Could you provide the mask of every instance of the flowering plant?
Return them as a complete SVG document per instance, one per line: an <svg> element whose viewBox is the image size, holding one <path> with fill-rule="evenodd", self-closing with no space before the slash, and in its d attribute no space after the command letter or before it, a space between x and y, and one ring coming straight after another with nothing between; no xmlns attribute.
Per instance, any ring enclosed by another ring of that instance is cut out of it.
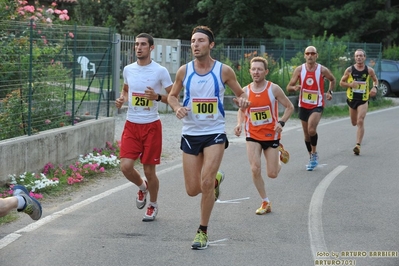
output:
<svg viewBox="0 0 399 266"><path fill-rule="evenodd" d="M0 197L7 197L12 195L12 187L17 184L24 185L30 191L30 195L38 199L44 198L42 193L49 192L53 189L59 189L60 186L67 185L72 185L83 182L85 178L101 173L105 173L106 169L111 169L117 167L120 161L119 158L120 141L114 142L116 143L107 142L106 147L101 149L95 148L93 152L86 155L80 155L78 161L65 168L61 165L55 166L50 162L45 165L41 173L38 174L26 172L18 176L16 175L10 175L10 187L2 193L0 193Z"/></svg>

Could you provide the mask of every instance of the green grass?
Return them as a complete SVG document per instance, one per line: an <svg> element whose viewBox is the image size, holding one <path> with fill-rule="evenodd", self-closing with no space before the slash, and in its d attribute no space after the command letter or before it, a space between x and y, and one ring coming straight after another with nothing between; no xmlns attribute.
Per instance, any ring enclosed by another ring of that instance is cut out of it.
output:
<svg viewBox="0 0 399 266"><path fill-rule="evenodd" d="M0 226L4 224L9 223L16 221L19 217L19 215L16 210L11 211L8 215L7 215L3 217L0 217Z"/></svg>

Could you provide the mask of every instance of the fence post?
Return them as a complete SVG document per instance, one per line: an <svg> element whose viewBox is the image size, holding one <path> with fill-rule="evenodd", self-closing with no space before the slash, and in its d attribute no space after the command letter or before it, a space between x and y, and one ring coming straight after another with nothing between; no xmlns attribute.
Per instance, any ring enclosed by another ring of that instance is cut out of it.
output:
<svg viewBox="0 0 399 266"><path fill-rule="evenodd" d="M32 115L32 96L33 90L32 91L33 76L32 74L33 70L33 19L31 19L30 22L30 48L29 55L30 53L29 66L29 82L28 107L28 135L29 137L32 133L31 131L32 125L31 117Z"/></svg>
<svg viewBox="0 0 399 266"><path fill-rule="evenodd" d="M109 97L113 100L119 98L120 94L119 87L120 89L120 81L121 61L121 35L116 33L113 37L114 46L112 60L113 71L112 76L112 89L113 93L112 96L114 97Z"/></svg>
<svg viewBox="0 0 399 266"><path fill-rule="evenodd" d="M244 37L242 37L241 48L241 60L240 75L240 85L242 86L243 81L242 78L243 80L242 74L244 62Z"/></svg>

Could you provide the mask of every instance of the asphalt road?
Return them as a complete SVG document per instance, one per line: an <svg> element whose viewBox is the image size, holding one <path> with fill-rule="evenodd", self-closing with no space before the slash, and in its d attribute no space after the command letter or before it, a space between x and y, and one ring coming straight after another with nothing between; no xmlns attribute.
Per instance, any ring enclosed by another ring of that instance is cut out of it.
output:
<svg viewBox="0 0 399 266"><path fill-rule="evenodd" d="M351 126L349 119L322 120L318 128L320 164L313 172L306 171L305 166L308 160L302 130L299 125L285 128L282 142L291 155L290 163L284 166L278 178L274 180L265 177L268 196L272 202L272 213L262 216L254 215L261 202L252 181L243 138L230 138L230 147L226 150L222 168L226 174L220 201L216 202L209 227L210 248L200 251L192 251L190 246L199 223L199 197L189 198L185 192L180 159L160 166L158 173L160 179L159 212L156 222L145 223L140 220L145 210L137 210L134 200L137 189L131 185L120 175L84 189L83 193L48 207L42 219L33 223L26 215L13 224L1 226L0 243L0 265L86 265L318 265L367 265L388 266L399 265L399 237L398 222L399 218L398 151L399 136L398 107L368 113L366 119L366 130L360 156L355 156L352 151L355 141L356 128Z"/></svg>

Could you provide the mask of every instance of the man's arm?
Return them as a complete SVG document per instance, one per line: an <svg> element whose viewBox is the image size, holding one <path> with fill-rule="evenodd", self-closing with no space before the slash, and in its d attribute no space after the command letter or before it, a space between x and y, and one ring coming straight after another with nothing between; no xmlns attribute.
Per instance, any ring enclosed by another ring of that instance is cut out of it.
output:
<svg viewBox="0 0 399 266"><path fill-rule="evenodd" d="M336 84L336 79L330 70L326 67L322 66L321 72L323 76L329 80L329 91L334 91Z"/></svg>
<svg viewBox="0 0 399 266"><path fill-rule="evenodd" d="M285 108L283 115L280 120L280 121L287 122L288 119L290 118L294 111L294 106L287 96L285 94L281 87L276 84L273 84L272 90L273 94L279 103L281 103ZM282 125L279 123L277 123L275 129L276 131L278 126L282 128Z"/></svg>
<svg viewBox="0 0 399 266"><path fill-rule="evenodd" d="M342 77L341 78L339 85L344 88L352 87L353 81L352 83L348 83L347 81L351 72L351 67L348 67L345 71ZM357 85L356 86L357 88Z"/></svg>
<svg viewBox="0 0 399 266"><path fill-rule="evenodd" d="M222 78L224 83L228 85L235 95L238 98L234 99L234 101L237 105L238 107L246 109L250 104L250 102L248 102L248 98L247 94L243 91L240 85L237 80L236 76L233 70L230 66L223 64L222 69Z"/></svg>
<svg viewBox="0 0 399 266"><path fill-rule="evenodd" d="M128 86L129 85L125 84L123 86L122 92L121 90L120 96L117 100L116 98L115 104L118 109L122 107L122 106L128 99Z"/></svg>
<svg viewBox="0 0 399 266"><path fill-rule="evenodd" d="M377 93L378 89L378 86L379 82L374 70L370 67L368 68L369 76L372 78L373 82L373 86L370 91L370 97L375 97Z"/></svg>
<svg viewBox="0 0 399 266"><path fill-rule="evenodd" d="M301 70L301 66L298 66L294 71L290 80L286 88L288 92L293 92L297 91L301 89L301 85L299 84L297 84L299 79L299 75Z"/></svg>
<svg viewBox="0 0 399 266"><path fill-rule="evenodd" d="M168 103L176 114L176 116L180 119L186 116L188 111L188 109L186 108L182 108L182 107L179 100L180 96L179 96L181 91L183 87L183 79L185 75L186 69L186 65L182 65L178 70L176 74L175 80L172 86L168 95L167 100Z"/></svg>

